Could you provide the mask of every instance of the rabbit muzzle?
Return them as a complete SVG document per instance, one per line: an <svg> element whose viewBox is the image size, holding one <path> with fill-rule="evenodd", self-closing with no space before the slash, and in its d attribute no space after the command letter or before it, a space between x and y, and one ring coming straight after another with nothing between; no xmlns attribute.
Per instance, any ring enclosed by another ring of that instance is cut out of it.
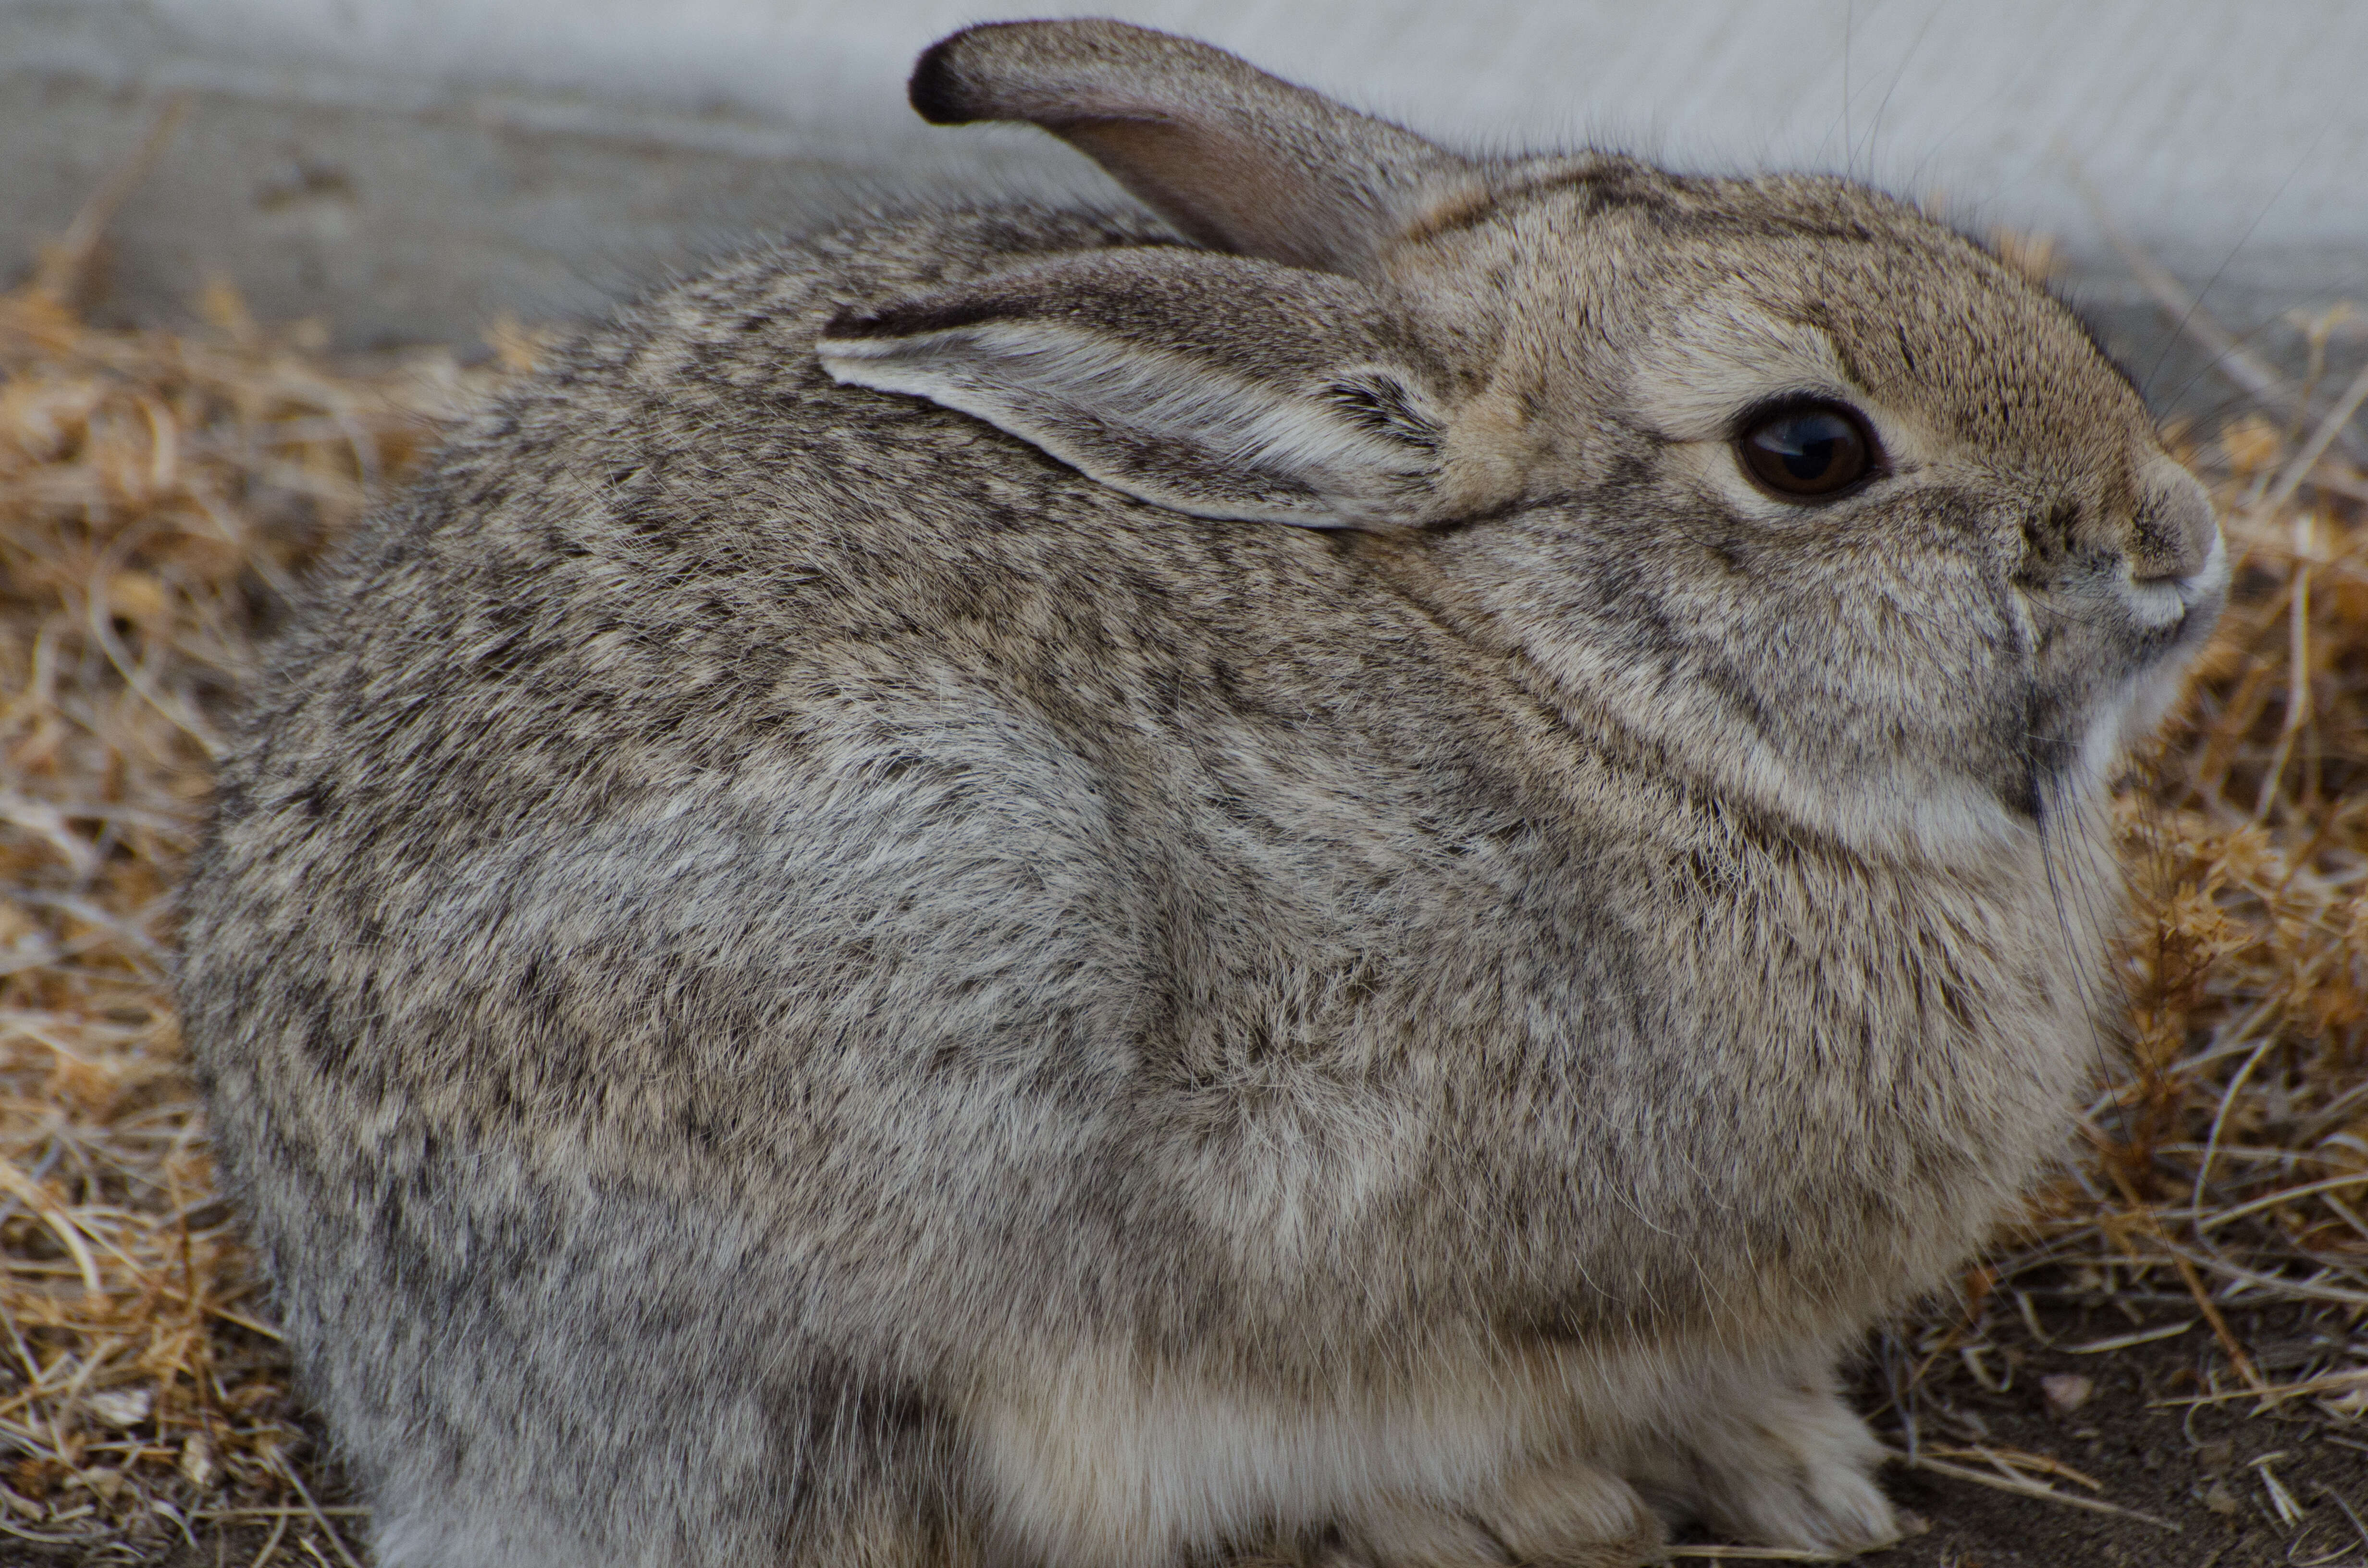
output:
<svg viewBox="0 0 2368 1568"><path fill-rule="evenodd" d="M2191 475L2165 460L2131 520L2122 594L2134 619L2152 636L2171 639L2164 653L2192 651L2207 636L2226 600L2229 578L2226 552L2207 493Z"/></svg>
<svg viewBox="0 0 2368 1568"><path fill-rule="evenodd" d="M2208 494L2198 481L2167 459L2158 460L2132 520L2128 555L2133 580L2146 584L2173 583L2186 588L2212 575L2212 559L2221 551L2219 533Z"/></svg>

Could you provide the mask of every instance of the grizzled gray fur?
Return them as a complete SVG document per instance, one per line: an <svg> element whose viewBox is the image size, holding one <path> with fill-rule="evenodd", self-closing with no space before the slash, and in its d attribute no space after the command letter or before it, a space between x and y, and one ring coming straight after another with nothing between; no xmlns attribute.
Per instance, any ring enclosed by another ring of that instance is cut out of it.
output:
<svg viewBox="0 0 2368 1568"><path fill-rule="evenodd" d="M1269 1554L1383 1568L1647 1563L1685 1518L1744 1540L1849 1552L1894 1537L1871 1434L1837 1397L1833 1361L1875 1315L1947 1277L2059 1141L2085 1069L2115 899L2103 798L2119 751L2154 722L2217 608L2226 568L2202 490L2164 455L2135 392L2045 292L1906 204L1832 178L1680 178L1608 154L1466 160L1179 39L1091 21L973 28L923 57L913 97L930 119L1033 120L1097 157L1163 219L1019 207L905 214L751 256L622 312L472 421L323 578L252 704L188 896L182 995L227 1178L249 1214L308 1386L367 1493L386 1568L856 1564L1132 1568ZM1746 448L1794 407L1865 436L1864 474L1815 497L1754 477Z"/></svg>

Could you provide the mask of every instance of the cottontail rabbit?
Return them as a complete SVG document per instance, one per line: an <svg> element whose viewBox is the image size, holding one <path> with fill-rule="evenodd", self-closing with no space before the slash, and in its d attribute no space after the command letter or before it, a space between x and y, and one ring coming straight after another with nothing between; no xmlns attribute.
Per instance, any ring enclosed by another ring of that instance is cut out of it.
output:
<svg viewBox="0 0 2368 1568"><path fill-rule="evenodd" d="M1115 1568L1273 1551L1393 1568L1648 1562L1685 1518L1739 1540L1849 1552L1894 1535L1869 1431L1837 1398L1833 1361L1874 1316L1946 1277L2061 1138L2095 1035L2112 881L2100 801L2117 749L2153 722L2216 611L2226 571L2203 492L2164 454L2137 393L2048 295L1912 207L1833 177L1679 178L1615 155L1464 159L1181 40L1105 21L973 28L923 56L911 96L931 120L1032 120L1088 153L1161 217L1008 206L900 215L750 256L627 310L473 421L326 574L255 699L188 897L183 998L227 1179L247 1207L302 1374L370 1502L383 1565L1008 1564Z"/></svg>

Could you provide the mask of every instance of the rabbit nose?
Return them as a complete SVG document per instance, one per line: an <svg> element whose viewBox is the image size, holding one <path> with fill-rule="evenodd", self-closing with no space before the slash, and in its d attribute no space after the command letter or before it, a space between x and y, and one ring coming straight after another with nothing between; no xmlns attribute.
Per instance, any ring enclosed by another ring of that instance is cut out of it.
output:
<svg viewBox="0 0 2368 1568"><path fill-rule="evenodd" d="M2205 567L2217 536L2216 520L2205 488L2182 468L2161 459L2141 494L2131 524L2128 556L2132 576L2142 583L2189 579Z"/></svg>

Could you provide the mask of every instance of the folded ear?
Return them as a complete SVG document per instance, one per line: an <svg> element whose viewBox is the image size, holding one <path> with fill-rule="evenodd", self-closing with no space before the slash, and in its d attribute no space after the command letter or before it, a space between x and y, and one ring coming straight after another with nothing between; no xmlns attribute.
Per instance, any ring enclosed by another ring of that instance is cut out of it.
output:
<svg viewBox="0 0 2368 1568"><path fill-rule="evenodd" d="M1480 168L1392 124L1362 116L1204 44L1111 20L989 23L950 36L920 56L908 92L916 110L935 124L1017 119L1045 127L1077 146L1186 235L1211 247L1351 276L1372 277L1381 250L1432 208L1482 195Z"/></svg>
<svg viewBox="0 0 2368 1568"><path fill-rule="evenodd" d="M1128 495L1195 516L1329 528L1393 528L1442 517L1448 416L1438 392L1444 379L1368 290L1340 278L1172 246L1100 251L994 276L967 286L837 317L817 345L822 364L838 381L917 396L984 420Z"/></svg>

